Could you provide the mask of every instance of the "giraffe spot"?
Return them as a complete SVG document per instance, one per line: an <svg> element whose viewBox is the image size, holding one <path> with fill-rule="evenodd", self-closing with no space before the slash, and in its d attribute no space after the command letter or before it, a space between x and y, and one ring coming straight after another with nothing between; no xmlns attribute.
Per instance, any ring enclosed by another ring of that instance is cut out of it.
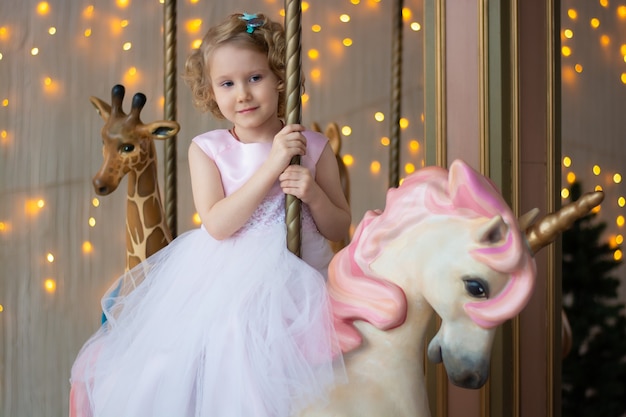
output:
<svg viewBox="0 0 626 417"><path fill-rule="evenodd" d="M140 210L139 209L134 201L129 200L127 203L127 225L128 233L131 237L132 241L130 244L135 244L140 243L144 241L143 227Z"/></svg>
<svg viewBox="0 0 626 417"><path fill-rule="evenodd" d="M159 250L164 247L169 243L169 239L165 235L161 228L157 228L149 235L146 241L146 253L155 253Z"/></svg>
<svg viewBox="0 0 626 417"><path fill-rule="evenodd" d="M143 211L144 225L147 228L152 228L157 226L161 224L163 219L162 214L163 211L160 203L158 199L152 196L145 200L143 207Z"/></svg>

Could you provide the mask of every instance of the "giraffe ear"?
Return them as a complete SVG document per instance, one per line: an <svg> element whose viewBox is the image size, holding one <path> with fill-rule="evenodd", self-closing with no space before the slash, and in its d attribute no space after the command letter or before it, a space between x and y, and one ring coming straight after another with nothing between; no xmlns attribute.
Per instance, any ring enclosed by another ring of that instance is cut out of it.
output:
<svg viewBox="0 0 626 417"><path fill-rule="evenodd" d="M180 131L180 126L177 122L173 121L169 121L161 120L162 121L157 121L144 125L142 129L143 129L156 140L161 140L168 139L176 135Z"/></svg>
<svg viewBox="0 0 626 417"><path fill-rule="evenodd" d="M111 106L100 99L96 97L92 96L91 95L90 100L90 101L104 121L106 122L109 118L111 111Z"/></svg>

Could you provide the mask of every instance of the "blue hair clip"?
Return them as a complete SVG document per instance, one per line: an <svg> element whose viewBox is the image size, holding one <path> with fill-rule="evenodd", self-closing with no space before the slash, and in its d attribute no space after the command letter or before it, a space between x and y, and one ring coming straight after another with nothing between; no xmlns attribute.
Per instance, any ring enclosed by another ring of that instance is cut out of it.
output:
<svg viewBox="0 0 626 417"><path fill-rule="evenodd" d="M246 32L250 34L254 33L254 29L263 25L264 21L255 14L253 14L243 13L243 15L239 18L242 20L246 22L246 28L247 26Z"/></svg>

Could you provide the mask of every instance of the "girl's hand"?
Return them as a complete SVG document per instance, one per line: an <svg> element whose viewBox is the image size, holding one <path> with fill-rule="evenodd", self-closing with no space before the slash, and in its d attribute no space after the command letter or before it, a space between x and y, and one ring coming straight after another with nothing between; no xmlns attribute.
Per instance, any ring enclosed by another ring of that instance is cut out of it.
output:
<svg viewBox="0 0 626 417"><path fill-rule="evenodd" d="M301 132L305 130L304 126L297 124L285 125L274 137L272 148L268 160L281 172L288 167L292 158L297 155L305 155L306 151L306 139Z"/></svg>
<svg viewBox="0 0 626 417"><path fill-rule="evenodd" d="M289 165L279 177L280 185L284 193L293 195L303 201L304 203L309 204L314 201L320 189L308 168L298 165Z"/></svg>

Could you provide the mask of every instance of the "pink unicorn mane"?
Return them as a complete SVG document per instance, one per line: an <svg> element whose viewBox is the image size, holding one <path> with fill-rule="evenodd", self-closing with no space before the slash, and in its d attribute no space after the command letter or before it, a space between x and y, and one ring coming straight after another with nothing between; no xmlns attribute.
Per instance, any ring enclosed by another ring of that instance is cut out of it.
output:
<svg viewBox="0 0 626 417"><path fill-rule="evenodd" d="M438 167L427 167L407 177L399 188L388 190L385 211L368 211L356 229L352 241L333 258L329 267L328 289L333 309L335 324L342 350L346 352L360 346L362 337L352 323L358 320L367 322L382 330L388 330L402 325L406 317L407 303L404 291L385 277L377 276L369 267L391 241L400 236L407 227L417 225L434 215L453 216L471 218L484 217L489 219L500 215L508 227L506 238L500 245L479 248L471 251L473 257L493 269L511 276L507 285L495 298L480 302L465 303L464 309L473 321L485 328L493 327L518 314L528 301L532 292L535 274L535 264L513 214L492 182L458 159L452 163L449 171Z"/></svg>

